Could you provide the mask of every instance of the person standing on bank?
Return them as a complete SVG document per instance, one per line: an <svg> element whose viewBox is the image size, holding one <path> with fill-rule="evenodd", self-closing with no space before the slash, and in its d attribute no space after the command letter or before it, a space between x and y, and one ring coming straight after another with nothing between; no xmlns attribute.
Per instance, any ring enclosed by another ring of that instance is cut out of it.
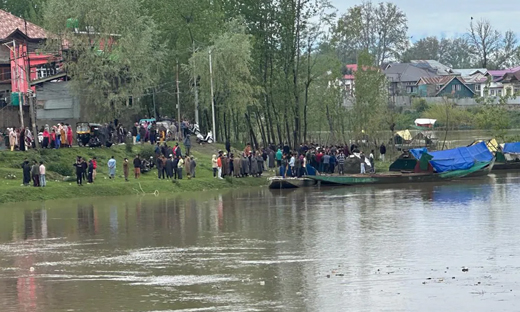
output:
<svg viewBox="0 0 520 312"><path fill-rule="evenodd" d="M218 160L216 155L214 155L216 154L212 155L212 163L213 177L216 178L217 178L218 164Z"/></svg>
<svg viewBox="0 0 520 312"><path fill-rule="evenodd" d="M136 155L133 161L134 171L134 175L135 179L139 179L140 177L140 171L142 162L141 161L139 157L139 155Z"/></svg>
<svg viewBox="0 0 520 312"><path fill-rule="evenodd" d="M379 149L380 153L380 159L383 161L385 161L386 147L384 144L385 143L382 143Z"/></svg>
<svg viewBox="0 0 520 312"><path fill-rule="evenodd" d="M82 173L83 167L81 161L81 157L78 156L76 162L72 165L75 167L76 171L77 186L82 185L82 178L83 174Z"/></svg>
<svg viewBox="0 0 520 312"><path fill-rule="evenodd" d="M191 143L190 135L187 135L184 140L184 145L186 149L186 156L189 156L190 155Z"/></svg>
<svg viewBox="0 0 520 312"><path fill-rule="evenodd" d="M184 161L182 157L180 156L178 156L177 171L178 179L181 180L182 178L182 173L184 166Z"/></svg>
<svg viewBox="0 0 520 312"><path fill-rule="evenodd" d="M46 168L42 160L40 163L39 169L40 173L40 185L41 187L45 187L46 185Z"/></svg>
<svg viewBox="0 0 520 312"><path fill-rule="evenodd" d="M31 178L31 167L27 157L22 165L23 173L23 184L24 186L28 186L30 184Z"/></svg>
<svg viewBox="0 0 520 312"><path fill-rule="evenodd" d="M108 165L109 173L109 178L111 179L115 178L116 170L116 161L113 155L109 160L107 164Z"/></svg>
<svg viewBox="0 0 520 312"><path fill-rule="evenodd" d="M129 170L129 163L128 158L124 158L123 167L125 181L128 182Z"/></svg>
<svg viewBox="0 0 520 312"><path fill-rule="evenodd" d="M40 186L39 175L39 166L37 162L35 161L34 160L33 165L31 168L31 173L33 182L33 186L35 187L39 187Z"/></svg>
<svg viewBox="0 0 520 312"><path fill-rule="evenodd" d="M93 163L93 159L89 160L88 169L87 181L89 185L90 184L93 183L93 172L94 168Z"/></svg>
<svg viewBox="0 0 520 312"><path fill-rule="evenodd" d="M194 156L190 156L190 167L191 177L194 178L195 178L196 162L194 158L192 157Z"/></svg>

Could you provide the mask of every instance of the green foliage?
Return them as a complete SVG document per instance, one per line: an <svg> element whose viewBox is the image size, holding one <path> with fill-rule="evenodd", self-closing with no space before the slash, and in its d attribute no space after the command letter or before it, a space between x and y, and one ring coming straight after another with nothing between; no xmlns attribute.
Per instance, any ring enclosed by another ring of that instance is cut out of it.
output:
<svg viewBox="0 0 520 312"><path fill-rule="evenodd" d="M374 4L369 1L348 9L347 13L341 16L334 28L334 42L341 52L347 55L355 55L360 52L365 50L374 56L374 65L379 65L385 63L390 57L398 57L397 52L405 49L408 41L407 30L408 30L406 14L398 8L395 4L389 2L385 3Z"/></svg>
<svg viewBox="0 0 520 312"><path fill-rule="evenodd" d="M422 113L428 110L430 106L424 98L416 98L412 99L412 108L418 113Z"/></svg>
<svg viewBox="0 0 520 312"><path fill-rule="evenodd" d="M145 144L141 149L139 153L141 159L145 159L147 160L154 156L155 154L154 149L155 151L155 147L153 145ZM133 158L128 158L130 159L134 158L132 157Z"/></svg>
<svg viewBox="0 0 520 312"><path fill-rule="evenodd" d="M458 107L449 99L444 99L443 103L435 104L431 105L429 109L422 114L422 117L436 119L438 126L445 127L451 130L463 127L471 127L474 123L473 119L473 115L467 110L463 108Z"/></svg>
<svg viewBox="0 0 520 312"><path fill-rule="evenodd" d="M62 40L66 40L71 49L70 53L65 54L65 68L72 77L73 88L78 95L84 97L89 106L86 110L104 120L108 120L121 115L123 109L128 110L127 102L130 97L139 97L156 84L163 66L164 54L165 47L158 43L159 30L151 17L147 16L145 11L139 0L114 0L110 1L100 0L85 1L63 0L48 0L44 10L45 27L52 33L59 34ZM68 18L76 18L79 22L79 32L65 26ZM49 48L55 48L55 43L50 39Z"/></svg>
<svg viewBox="0 0 520 312"><path fill-rule="evenodd" d="M373 135L378 131L386 128L392 124L393 120L385 119L388 117L394 118L391 113L387 108L388 99L387 92L387 83L385 75L379 69L372 66L374 62L372 56L366 51L360 54L358 60L358 70L355 74L356 87L355 94L353 128L354 133L360 134L363 132L369 136Z"/></svg>
<svg viewBox="0 0 520 312"><path fill-rule="evenodd" d="M129 138L127 138L125 142L125 151L130 154L134 153L133 152L133 139Z"/></svg>
<svg viewBox="0 0 520 312"><path fill-rule="evenodd" d="M63 162L57 162L59 163L54 163L50 164L47 168L48 171L51 171L59 174L63 176L72 176L74 173L73 162L69 163Z"/></svg>

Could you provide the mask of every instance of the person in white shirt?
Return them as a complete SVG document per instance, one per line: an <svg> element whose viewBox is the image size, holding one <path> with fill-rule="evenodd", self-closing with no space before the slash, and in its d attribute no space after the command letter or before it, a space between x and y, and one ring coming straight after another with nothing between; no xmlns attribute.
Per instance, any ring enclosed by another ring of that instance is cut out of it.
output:
<svg viewBox="0 0 520 312"><path fill-rule="evenodd" d="M291 175L294 176L295 176L295 156L296 155L292 154L289 162L289 166L291 170Z"/></svg>
<svg viewBox="0 0 520 312"><path fill-rule="evenodd" d="M40 163L39 170L40 176L39 174L40 183L40 187L45 187L46 185L46 180L45 176L46 172L46 168L42 161Z"/></svg>

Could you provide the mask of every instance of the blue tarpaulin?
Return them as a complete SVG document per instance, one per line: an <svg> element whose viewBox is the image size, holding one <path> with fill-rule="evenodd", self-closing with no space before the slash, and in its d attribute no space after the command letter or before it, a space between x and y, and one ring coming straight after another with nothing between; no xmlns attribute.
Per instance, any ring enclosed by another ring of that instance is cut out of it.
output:
<svg viewBox="0 0 520 312"><path fill-rule="evenodd" d="M520 142L516 142L512 143L506 143L504 144L503 153L520 154Z"/></svg>
<svg viewBox="0 0 520 312"><path fill-rule="evenodd" d="M471 168L476 162L491 162L494 156L487 147L485 142L480 142L480 143L467 147L461 147L447 150L432 152L428 152L426 148L414 149L410 150L410 153L417 159L421 158L422 154L427 153L433 157L430 163L437 173L458 170L463 170Z"/></svg>

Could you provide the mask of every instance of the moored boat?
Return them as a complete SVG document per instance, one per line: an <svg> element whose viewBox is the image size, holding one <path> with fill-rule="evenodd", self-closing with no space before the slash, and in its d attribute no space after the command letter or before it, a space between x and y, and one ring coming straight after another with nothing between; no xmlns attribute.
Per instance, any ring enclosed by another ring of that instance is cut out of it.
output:
<svg viewBox="0 0 520 312"><path fill-rule="evenodd" d="M469 177L483 176L487 175L493 166L493 161L489 162L481 162L475 163L471 168L450 171L439 173L428 172L414 173L405 173L391 172L383 174L362 174L340 175L323 175L309 176L309 178L314 180L321 185L343 185L347 186L358 185L387 184L393 184L410 183L408 184L427 182L435 182L451 180Z"/></svg>
<svg viewBox="0 0 520 312"><path fill-rule="evenodd" d="M273 177L269 179L269 186L268 184L269 189L292 189L297 188L314 186L317 182L315 180L308 178L294 178L290 177L286 178L280 177Z"/></svg>
<svg viewBox="0 0 520 312"><path fill-rule="evenodd" d="M341 176L335 175L321 175L309 176L309 178L316 180L319 184L348 185L379 184L415 183L422 182L435 182L445 180L450 180L468 177L486 176L492 170L495 160L494 156L484 142L470 146L440 151L430 152L425 148L415 149L410 150L410 155L417 160L415 167L413 172L392 172L384 174L358 174Z"/></svg>

